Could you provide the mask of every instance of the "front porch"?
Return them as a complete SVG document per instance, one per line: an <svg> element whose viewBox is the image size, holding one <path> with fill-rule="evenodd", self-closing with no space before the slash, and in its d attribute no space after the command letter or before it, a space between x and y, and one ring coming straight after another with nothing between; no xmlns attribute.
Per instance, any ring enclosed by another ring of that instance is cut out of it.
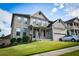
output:
<svg viewBox="0 0 79 59"><path fill-rule="evenodd" d="M68 33L70 35L79 35L79 30L74 29L68 30L67 34Z"/></svg>
<svg viewBox="0 0 79 59"><path fill-rule="evenodd" d="M47 39L46 30L46 28L42 28L34 27L30 27L30 33L33 39Z"/></svg>

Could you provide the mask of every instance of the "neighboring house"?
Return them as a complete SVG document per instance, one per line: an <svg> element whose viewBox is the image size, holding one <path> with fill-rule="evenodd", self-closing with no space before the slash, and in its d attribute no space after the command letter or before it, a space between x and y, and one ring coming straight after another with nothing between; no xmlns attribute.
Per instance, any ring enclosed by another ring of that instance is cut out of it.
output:
<svg viewBox="0 0 79 59"><path fill-rule="evenodd" d="M11 35L6 35L8 36L0 37L0 45L4 43L5 47L6 46L10 44L10 39Z"/></svg>
<svg viewBox="0 0 79 59"><path fill-rule="evenodd" d="M67 32L67 29L65 23L60 19L53 22L49 21L49 19L40 11L32 15L16 14L13 14L11 26L12 30L11 31L11 38L16 38L23 37L25 35L31 36L30 35L32 36L32 38L41 39L49 39L53 40L58 41L59 38L65 36Z"/></svg>
<svg viewBox="0 0 79 59"><path fill-rule="evenodd" d="M76 17L67 21L65 21L65 22L67 26L67 34L70 35L79 35L79 21L78 17Z"/></svg>

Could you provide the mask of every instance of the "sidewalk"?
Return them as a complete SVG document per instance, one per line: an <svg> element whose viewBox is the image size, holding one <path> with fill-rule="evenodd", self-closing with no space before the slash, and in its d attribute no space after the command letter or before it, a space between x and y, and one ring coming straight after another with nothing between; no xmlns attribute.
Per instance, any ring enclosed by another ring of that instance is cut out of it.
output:
<svg viewBox="0 0 79 59"><path fill-rule="evenodd" d="M79 50L79 46L73 46L75 47L71 47L58 50L47 52L34 55L31 56L57 56L65 53L72 52L78 50Z"/></svg>

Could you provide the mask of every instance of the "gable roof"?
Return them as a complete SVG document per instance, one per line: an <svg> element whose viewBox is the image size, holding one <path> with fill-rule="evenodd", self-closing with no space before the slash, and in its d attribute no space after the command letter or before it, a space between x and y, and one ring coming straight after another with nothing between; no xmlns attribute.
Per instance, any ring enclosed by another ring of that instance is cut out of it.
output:
<svg viewBox="0 0 79 59"><path fill-rule="evenodd" d="M65 27L66 29L66 25L63 23L65 22L60 19L58 19L54 21L50 21L50 25L49 23L48 27L52 26L52 24L53 24L57 21L61 21L62 23Z"/></svg>
<svg viewBox="0 0 79 59"><path fill-rule="evenodd" d="M33 16L37 14L41 14L44 18L48 20L48 18L40 11L37 12L30 16Z"/></svg>
<svg viewBox="0 0 79 59"><path fill-rule="evenodd" d="M60 20L62 19L57 19L54 23L57 21L60 21L65 27L66 28L67 28L64 22L65 21Z"/></svg>
<svg viewBox="0 0 79 59"><path fill-rule="evenodd" d="M0 39L10 39L11 34L8 35L3 37L0 37Z"/></svg>
<svg viewBox="0 0 79 59"><path fill-rule="evenodd" d="M75 22L73 21L77 19L79 21L78 17L76 17L74 18L64 22L65 23L70 23Z"/></svg>

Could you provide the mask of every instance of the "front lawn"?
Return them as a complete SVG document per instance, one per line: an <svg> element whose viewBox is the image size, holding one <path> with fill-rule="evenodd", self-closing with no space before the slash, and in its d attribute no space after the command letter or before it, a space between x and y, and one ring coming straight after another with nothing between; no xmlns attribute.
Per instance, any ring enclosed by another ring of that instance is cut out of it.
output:
<svg viewBox="0 0 79 59"><path fill-rule="evenodd" d="M72 52L61 55L62 56L79 56L79 50Z"/></svg>
<svg viewBox="0 0 79 59"><path fill-rule="evenodd" d="M61 42L47 41L36 41L38 42L34 42L27 44L23 44L10 47L0 49L0 55L5 56L23 56L30 55L43 52L50 51L51 51L64 48L72 46L79 45L79 43L77 42Z"/></svg>

